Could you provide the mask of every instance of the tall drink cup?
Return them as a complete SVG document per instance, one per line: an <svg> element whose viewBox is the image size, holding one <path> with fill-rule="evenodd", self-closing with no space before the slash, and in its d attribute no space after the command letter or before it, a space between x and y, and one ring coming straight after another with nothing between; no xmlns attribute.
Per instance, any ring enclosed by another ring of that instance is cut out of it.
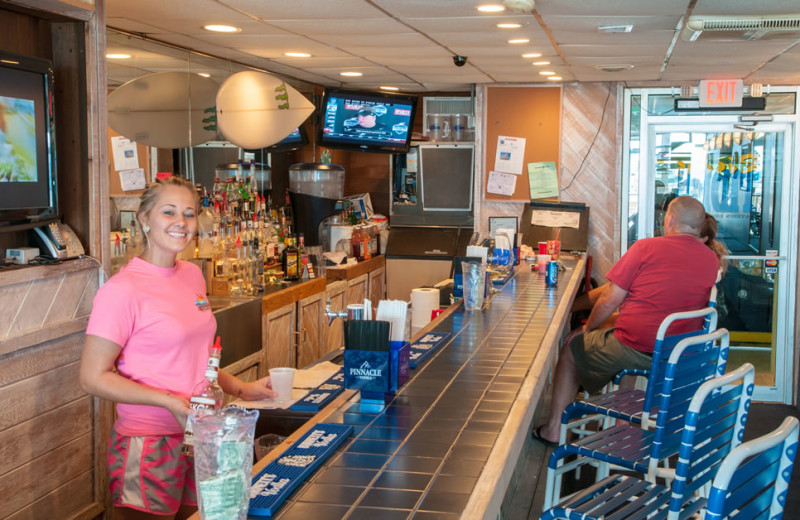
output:
<svg viewBox="0 0 800 520"><path fill-rule="evenodd" d="M280 403L285 403L291 400L293 381L295 373L295 369L290 367L277 367L269 370L272 389L278 393L276 400Z"/></svg>

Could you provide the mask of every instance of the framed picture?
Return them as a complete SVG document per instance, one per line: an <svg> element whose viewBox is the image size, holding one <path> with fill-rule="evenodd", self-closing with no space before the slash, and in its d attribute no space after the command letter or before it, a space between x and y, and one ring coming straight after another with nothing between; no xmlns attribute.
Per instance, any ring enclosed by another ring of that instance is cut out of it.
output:
<svg viewBox="0 0 800 520"><path fill-rule="evenodd" d="M489 231L492 235L499 229L513 229L515 233L519 231L518 228L518 217L514 216L509 216L507 217L489 217Z"/></svg>

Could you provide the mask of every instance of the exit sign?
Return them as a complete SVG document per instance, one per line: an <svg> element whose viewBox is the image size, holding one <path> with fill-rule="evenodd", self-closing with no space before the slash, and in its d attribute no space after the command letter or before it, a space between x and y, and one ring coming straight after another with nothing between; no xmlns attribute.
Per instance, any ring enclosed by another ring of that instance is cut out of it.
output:
<svg viewBox="0 0 800 520"><path fill-rule="evenodd" d="M742 106L743 91L743 81L740 79L734 80L727 79L723 80L701 80L699 84L699 107L738 107Z"/></svg>

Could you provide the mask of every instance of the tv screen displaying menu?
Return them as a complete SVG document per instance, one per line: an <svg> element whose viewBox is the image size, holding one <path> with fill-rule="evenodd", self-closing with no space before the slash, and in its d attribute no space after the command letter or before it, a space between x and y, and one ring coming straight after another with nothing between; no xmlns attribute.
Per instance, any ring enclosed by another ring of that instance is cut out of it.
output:
<svg viewBox="0 0 800 520"><path fill-rule="evenodd" d="M328 90L325 95L318 144L331 148L390 153L408 151L415 116L417 96L395 95L359 91L337 90Z"/></svg>

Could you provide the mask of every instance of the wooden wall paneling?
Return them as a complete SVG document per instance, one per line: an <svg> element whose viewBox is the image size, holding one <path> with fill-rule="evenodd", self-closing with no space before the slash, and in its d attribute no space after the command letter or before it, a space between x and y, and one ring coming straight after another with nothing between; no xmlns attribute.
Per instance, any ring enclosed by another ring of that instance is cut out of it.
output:
<svg viewBox="0 0 800 520"><path fill-rule="evenodd" d="M4 387L0 389L0 431L60 407L85 395L78 385L78 373L79 363L75 362L37 375Z"/></svg>
<svg viewBox="0 0 800 520"><path fill-rule="evenodd" d="M54 340L39 344L25 350L19 350L5 356L0 357L0 396L4 392L6 387L20 381L26 380L36 375L54 370L59 367L79 362L81 354L85 335L82 331L61 337Z"/></svg>
<svg viewBox="0 0 800 520"><path fill-rule="evenodd" d="M0 477L0 494L3 498L3 511L15 512L88 471L92 463L92 434L86 434L70 442L57 447L35 460ZM68 510L52 511L45 518L68 518L70 510L77 510L91 501L89 489L86 489L83 501L75 496L65 497Z"/></svg>
<svg viewBox="0 0 800 520"><path fill-rule="evenodd" d="M0 475L6 474L18 467L41 456L50 451L55 447L71 441L92 431L92 405L90 397L84 396L59 408L43 414L39 415L10 428L0 431ZM42 476L47 474L48 470L42 466L41 471Z"/></svg>
<svg viewBox="0 0 800 520"><path fill-rule="evenodd" d="M93 472L85 472L16 512L5 518L5 520L31 520L54 519L54 512L64 513L71 516L60 516L57 518L68 518L72 520L97 519L103 508L95 502L90 502ZM74 509L75 504L88 504L85 506Z"/></svg>
<svg viewBox="0 0 800 520"><path fill-rule="evenodd" d="M561 173L562 201L584 202L591 207L588 254L593 257L593 273L599 283L603 283L605 274L618 258L621 166L619 162L619 151L621 144L618 138L618 86L614 83L583 83L565 85L563 90L561 148Z"/></svg>
<svg viewBox="0 0 800 520"><path fill-rule="evenodd" d="M484 176L482 183L484 200L501 202L518 201L530 201L530 194L527 169L527 163L550 161L555 162L557 171L559 164L559 151L561 87L498 87L488 87L486 99L486 128ZM489 174L494 168L499 136L526 138L522 172L517 176L514 194L510 197L486 192L486 186Z"/></svg>
<svg viewBox="0 0 800 520"><path fill-rule="evenodd" d="M369 298L373 307L376 308L380 300L386 299L386 272L385 267L382 267L369 272Z"/></svg>
<svg viewBox="0 0 800 520"><path fill-rule="evenodd" d="M320 293L303 299L298 302L298 339L296 368L304 368L319 359L321 352L321 339L322 335L321 324L323 319L324 305L323 297L324 293Z"/></svg>
<svg viewBox="0 0 800 520"><path fill-rule="evenodd" d="M44 320L63 280L61 277L40 280L30 283L23 299L18 302L18 312L9 330L8 335L12 337L34 330L41 328L44 323Z"/></svg>
<svg viewBox="0 0 800 520"><path fill-rule="evenodd" d="M52 30L55 86L54 90L56 127L55 133L57 157L59 211L63 214L65 222L72 227L83 244L89 244L91 234L89 179L87 174L88 146L90 135L87 119L85 44L84 26L82 22L53 23Z"/></svg>

